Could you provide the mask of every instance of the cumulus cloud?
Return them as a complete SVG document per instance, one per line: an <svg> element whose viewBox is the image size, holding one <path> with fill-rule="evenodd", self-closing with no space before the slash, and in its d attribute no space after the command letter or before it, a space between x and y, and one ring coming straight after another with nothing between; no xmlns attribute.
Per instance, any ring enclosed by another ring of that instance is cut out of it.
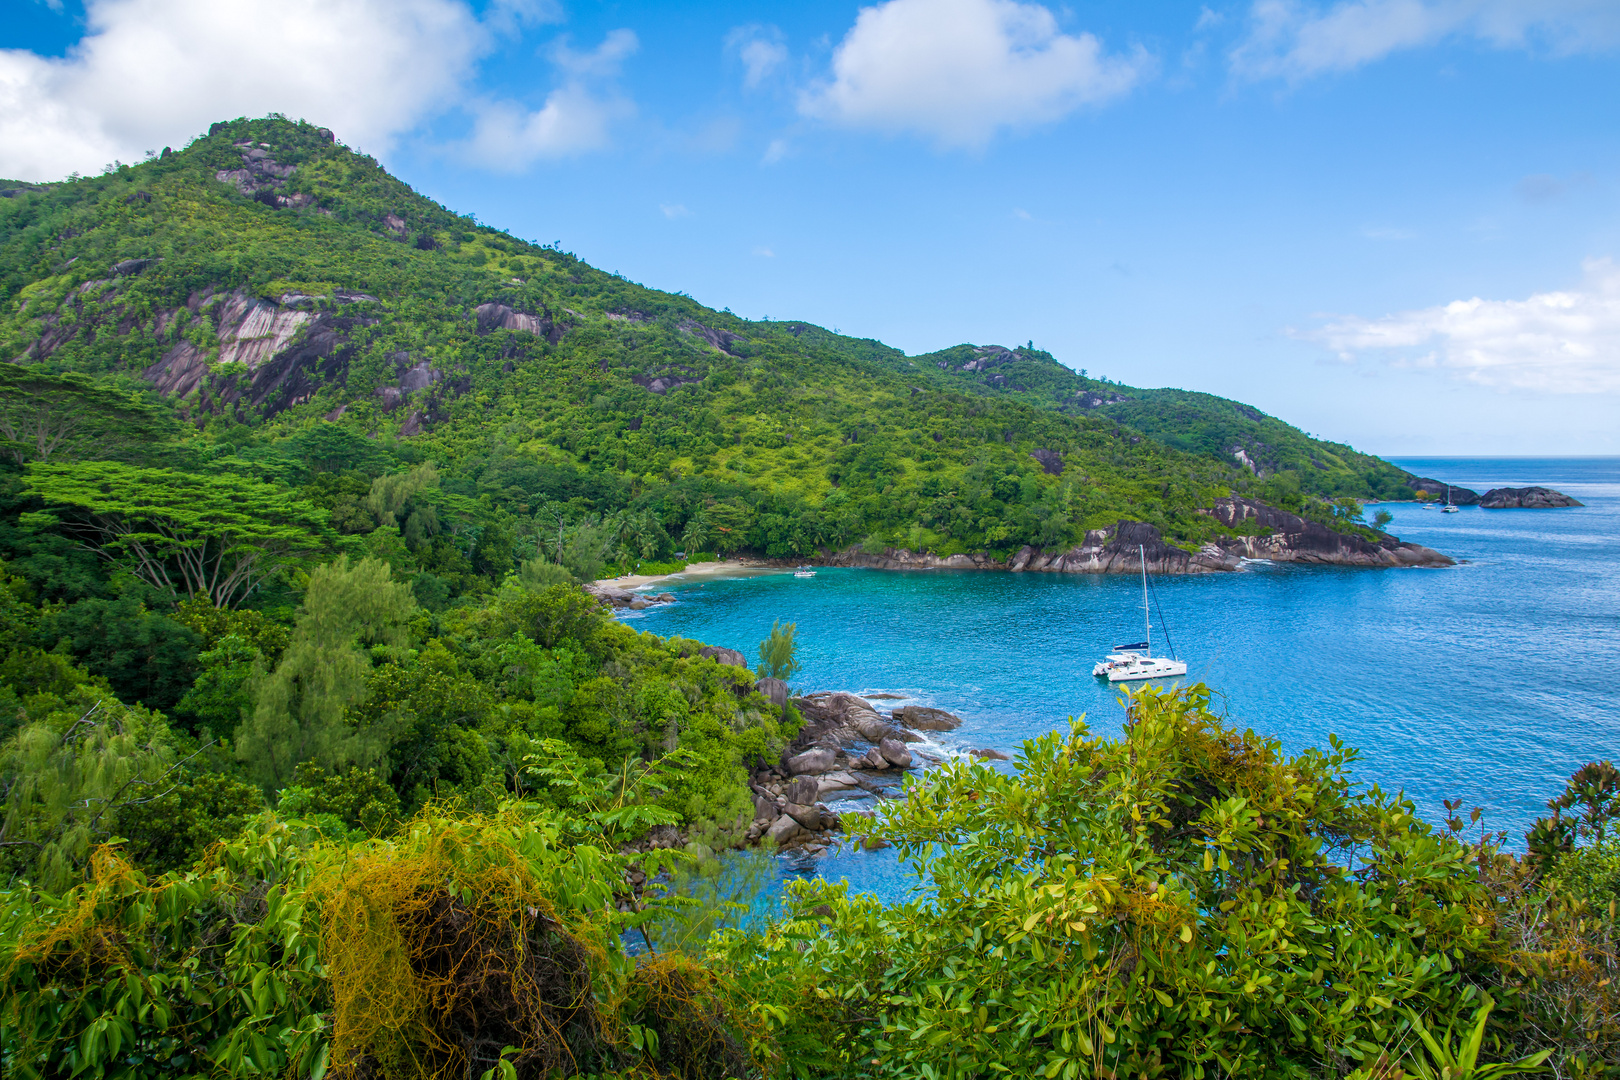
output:
<svg viewBox="0 0 1620 1080"><path fill-rule="evenodd" d="M1325 5L1303 3L1299 0L1256 0L1250 10L1249 33L1230 55L1233 71L1251 78L1277 77L1296 80L1319 74L1353 69L1398 51L1435 44L1450 37L1469 37L1499 47L1525 47L1536 42L1557 53L1602 49L1620 43L1620 8L1610 0L1341 0Z"/></svg>
<svg viewBox="0 0 1620 1080"><path fill-rule="evenodd" d="M1586 260L1582 286L1574 290L1537 293L1524 300L1486 300L1477 298L1373 319L1351 316L1334 319L1319 329L1295 335L1324 342L1348 362L1364 352L1381 352L1401 366L1437 368L1472 383L1491 387L1564 394L1620 392L1620 269L1611 258Z"/></svg>
<svg viewBox="0 0 1620 1080"><path fill-rule="evenodd" d="M612 125L634 114L634 104L611 88L611 80L618 75L623 61L640 47L633 31L621 29L610 32L596 49L576 53L565 38L550 49L551 60L566 74L566 81L549 94L540 108L531 111L511 100L479 100L469 106L475 117L474 131L460 150L464 157L494 170L519 171L539 160L568 157L603 148L610 142Z"/></svg>
<svg viewBox="0 0 1620 1080"><path fill-rule="evenodd" d="M1090 33L1064 34L1046 6L1014 0L891 0L863 9L833 55L831 77L801 94L798 109L806 116L849 127L920 134L948 147L981 147L1002 127L1021 127L1056 120L1082 106L1106 101L1130 90L1149 70L1151 61L1141 50L1130 56L1106 55L1099 40Z"/></svg>
<svg viewBox="0 0 1620 1080"><path fill-rule="evenodd" d="M72 171L93 171L113 159L138 160L144 150L187 139L218 119L276 111L325 124L353 144L379 150L457 92L479 54L484 31L468 7L452 0L89 0L86 9L87 35L62 58L48 58L23 50L0 50L0 174L23 179L56 179Z"/></svg>
<svg viewBox="0 0 1620 1080"><path fill-rule="evenodd" d="M737 55L744 65L744 88L755 89L787 60L788 54L779 28L755 24L736 28L727 35L726 46Z"/></svg>

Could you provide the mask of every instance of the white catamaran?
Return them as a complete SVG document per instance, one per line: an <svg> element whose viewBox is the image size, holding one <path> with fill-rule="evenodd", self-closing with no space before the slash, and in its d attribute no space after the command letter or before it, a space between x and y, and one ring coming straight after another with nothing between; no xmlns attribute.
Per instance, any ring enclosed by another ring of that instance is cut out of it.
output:
<svg viewBox="0 0 1620 1080"><path fill-rule="evenodd" d="M1125 645L1116 645L1106 659L1096 664L1093 673L1097 677L1106 677L1109 682L1118 682L1182 676L1188 672L1186 663L1173 658L1156 658L1151 656L1151 607L1149 598L1144 545L1139 545L1144 595L1144 609L1146 638L1144 642Z"/></svg>

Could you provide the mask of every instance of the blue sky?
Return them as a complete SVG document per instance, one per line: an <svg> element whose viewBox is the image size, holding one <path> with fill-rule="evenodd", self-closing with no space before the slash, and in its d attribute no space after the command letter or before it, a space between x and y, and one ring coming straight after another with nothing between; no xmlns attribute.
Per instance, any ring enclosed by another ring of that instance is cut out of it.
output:
<svg viewBox="0 0 1620 1080"><path fill-rule="evenodd" d="M1073 366L1138 385L1194 388L1245 400L1315 433L1384 454L1620 454L1620 0L1394 0L1040 5L1006 0L890 0L884 3L686 4L425 0L0 0L0 175L46 180L188 141L213 119L278 111L324 124L445 205L536 241L557 241L598 266L748 317L803 318L917 353L964 342L1039 345Z"/></svg>

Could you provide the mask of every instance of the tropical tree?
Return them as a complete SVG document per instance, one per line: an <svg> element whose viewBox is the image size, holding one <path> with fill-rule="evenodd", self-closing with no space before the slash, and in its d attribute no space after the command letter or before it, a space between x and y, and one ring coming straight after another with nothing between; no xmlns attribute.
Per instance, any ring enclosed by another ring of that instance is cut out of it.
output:
<svg viewBox="0 0 1620 1080"><path fill-rule="evenodd" d="M802 666L796 657L796 623L785 623L775 620L768 638L759 644L760 663L757 668L757 676L788 680L799 671Z"/></svg>
<svg viewBox="0 0 1620 1080"><path fill-rule="evenodd" d="M5 804L0 824L0 852L9 871L22 871L45 888L62 889L85 863L93 846L111 838L121 812L166 794L175 779L175 762L168 729L158 714L123 706L101 688L88 684L74 687L64 705L72 711L57 710L26 725L0 749L0 796Z"/></svg>
<svg viewBox="0 0 1620 1080"><path fill-rule="evenodd" d="M410 587L393 581L387 564L366 558L351 565L346 556L314 571L291 639L274 671L255 680L253 714L237 731L236 753L267 791L285 785L298 765L310 761L332 770L352 763L364 767L379 761L388 749L387 731L350 724L345 713L363 698L372 664L366 645L399 650L408 642L406 624L416 608Z"/></svg>
<svg viewBox="0 0 1620 1080"><path fill-rule="evenodd" d="M305 562L323 548L327 513L273 485L230 474L203 475L100 461L69 464L32 463L24 470L26 490L50 506L63 531L109 560L126 563L139 578L171 596L205 597L216 607L232 607L244 600L275 572Z"/></svg>
<svg viewBox="0 0 1620 1080"><path fill-rule="evenodd" d="M136 446L148 450L162 439L171 425L158 409L133 394L109 388L82 374L49 375L9 363L0 365L0 433L5 451L18 463L110 457Z"/></svg>

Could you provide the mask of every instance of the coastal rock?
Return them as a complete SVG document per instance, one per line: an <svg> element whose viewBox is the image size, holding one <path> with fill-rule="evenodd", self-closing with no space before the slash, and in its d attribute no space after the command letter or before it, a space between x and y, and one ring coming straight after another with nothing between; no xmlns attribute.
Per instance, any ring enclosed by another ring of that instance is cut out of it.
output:
<svg viewBox="0 0 1620 1080"><path fill-rule="evenodd" d="M742 653L736 650L713 646L706 646L700 650L699 656L715 659L720 664L736 666L747 668L748 662Z"/></svg>
<svg viewBox="0 0 1620 1080"><path fill-rule="evenodd" d="M821 811L814 805L799 804L790 802L785 808L784 813L791 818L807 831L819 831L822 827Z"/></svg>
<svg viewBox="0 0 1620 1080"><path fill-rule="evenodd" d="M849 772L834 772L823 775L818 778L818 798L826 795L859 788L860 786L856 779Z"/></svg>
<svg viewBox="0 0 1620 1080"><path fill-rule="evenodd" d="M843 725L848 724L851 711L857 710L875 715L876 711L868 701L854 694L843 692L822 692L793 699L795 707L809 722Z"/></svg>
<svg viewBox="0 0 1620 1080"><path fill-rule="evenodd" d="M981 749L975 749L970 751L971 756L981 760L998 760L1002 761L1011 760L1010 755L994 749L985 748Z"/></svg>
<svg viewBox="0 0 1620 1080"><path fill-rule="evenodd" d="M944 710L921 706L911 705L896 709L893 715L905 725L916 730L939 731L950 731L960 726L962 722L960 718Z"/></svg>
<svg viewBox="0 0 1620 1080"><path fill-rule="evenodd" d="M1444 500L1448 494L1452 503L1461 506L1476 505L1481 497L1473 490L1456 485L1448 485L1442 481L1430 478L1420 478L1414 477L1406 480L1406 486L1414 491L1414 495L1426 495L1433 500Z"/></svg>
<svg viewBox="0 0 1620 1080"><path fill-rule="evenodd" d="M791 782L783 792L784 796L789 804L812 805L819 799L820 783L814 776L798 776Z"/></svg>
<svg viewBox="0 0 1620 1080"><path fill-rule="evenodd" d="M878 745L877 750L888 763L897 768L910 768L913 763L913 756L904 744L892 739L884 739Z"/></svg>
<svg viewBox="0 0 1620 1080"><path fill-rule="evenodd" d="M1573 498L1555 490L1538 486L1519 488L1498 488L1487 491L1477 502L1480 507L1486 509L1511 509L1515 508L1536 509L1578 507L1585 505Z"/></svg>
<svg viewBox="0 0 1620 1080"><path fill-rule="evenodd" d="M874 746L866 751L862 756L851 760L851 767L873 770L881 770L889 768L889 762L883 756L878 748Z"/></svg>
<svg viewBox="0 0 1620 1080"><path fill-rule="evenodd" d="M787 684L779 679L771 677L758 679L756 686L759 692L774 704L780 707L785 706L788 700L789 692Z"/></svg>
<svg viewBox="0 0 1620 1080"><path fill-rule="evenodd" d="M593 583L585 586L585 591L599 600L603 604L617 608L630 608L635 600L641 599L640 595L627 590L600 583Z"/></svg>
<svg viewBox="0 0 1620 1080"><path fill-rule="evenodd" d="M794 775L826 773L833 768L836 758L836 752L827 748L816 748L790 757L786 762L787 770Z"/></svg>
<svg viewBox="0 0 1620 1080"><path fill-rule="evenodd" d="M781 844L793 839L803 833L803 827L792 817L785 814L774 822L764 834L776 843Z"/></svg>
<svg viewBox="0 0 1620 1080"><path fill-rule="evenodd" d="M920 737L896 726L875 712L862 712L856 711L851 713L847 726L868 742L878 743L885 739L892 739L896 741L920 741Z"/></svg>
<svg viewBox="0 0 1620 1080"><path fill-rule="evenodd" d="M1267 535L1244 535L1220 538L1216 543L1226 553L1248 559L1266 559L1270 561L1377 567L1424 566L1453 566L1453 559L1429 548L1378 534L1377 541L1335 531L1308 519L1246 498L1217 499L1209 514L1228 528L1244 528Z"/></svg>
<svg viewBox="0 0 1620 1080"><path fill-rule="evenodd" d="M1240 571L1245 559L1371 567L1451 566L1455 560L1429 548L1380 534L1375 538L1337 532L1315 521L1249 499L1224 497L1200 512L1251 535L1218 538L1191 551L1166 542L1155 525L1125 520L1103 529L1089 530L1080 544L1066 550L1047 550L1026 546L1004 561L985 553L952 555L948 557L891 548L875 555L856 545L839 552L822 553L821 565L885 569L971 569L1090 574L1139 573L1145 560L1148 573L1177 575ZM1471 491L1453 488L1457 501L1478 501Z"/></svg>
<svg viewBox="0 0 1620 1080"><path fill-rule="evenodd" d="M630 610L644 610L651 606L645 598L640 596L635 596L630 601L628 605Z"/></svg>
<svg viewBox="0 0 1620 1080"><path fill-rule="evenodd" d="M754 803L754 820L768 823L774 821L780 816L781 812L774 799L764 795L758 795Z"/></svg>

